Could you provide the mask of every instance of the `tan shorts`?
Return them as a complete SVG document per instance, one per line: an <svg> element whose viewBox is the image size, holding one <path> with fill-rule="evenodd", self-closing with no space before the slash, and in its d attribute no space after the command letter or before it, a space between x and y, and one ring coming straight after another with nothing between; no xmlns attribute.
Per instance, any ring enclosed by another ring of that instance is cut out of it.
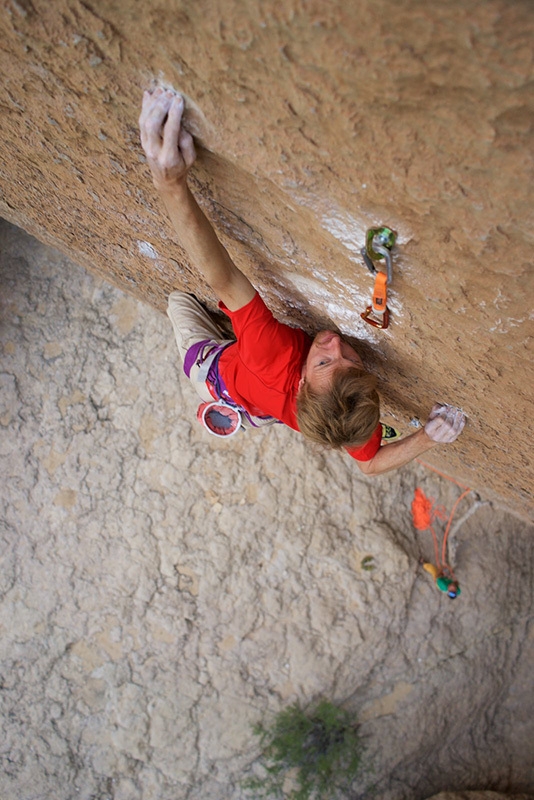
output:
<svg viewBox="0 0 534 800"><path fill-rule="evenodd" d="M200 341L211 340L216 345L231 343L234 339L228 339L219 328L208 312L195 297L190 294L180 291L174 291L169 295L167 313L172 324L182 363L189 348ZM207 401L214 400L205 382L198 382L197 377L200 368L195 364L191 367L190 378L201 399Z"/></svg>

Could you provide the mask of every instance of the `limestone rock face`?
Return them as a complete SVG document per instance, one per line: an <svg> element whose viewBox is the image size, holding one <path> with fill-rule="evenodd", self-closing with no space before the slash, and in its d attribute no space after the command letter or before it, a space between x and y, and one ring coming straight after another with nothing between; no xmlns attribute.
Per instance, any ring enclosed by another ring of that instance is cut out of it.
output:
<svg viewBox="0 0 534 800"><path fill-rule="evenodd" d="M457 445L434 456L438 464L479 488L502 495L519 510L527 510L533 477L528 461L533 373L529 352L532 285L532 64L533 16L530 2L452 0L445 4L365 0L354 3L289 0L180 2L6 0L1 12L1 214L161 310L171 287L184 287L210 299L181 250L177 235L163 219L138 142L137 121L142 90L160 80L188 95L188 125L202 146L191 183L233 256L281 317L310 329L333 325L360 339L366 363L380 375L385 409L401 428L426 413L436 398L463 406L470 425ZM391 325L387 331L372 330L358 316L370 300L373 281L359 254L367 228L383 222L399 232L390 297Z"/></svg>
<svg viewBox="0 0 534 800"><path fill-rule="evenodd" d="M533 795L529 794L515 794L513 795L490 791L468 791L464 792L442 792L430 799L431 800L532 800Z"/></svg>
<svg viewBox="0 0 534 800"><path fill-rule="evenodd" d="M423 800L445 790L490 787L508 793L533 792L534 525L472 495L459 506L449 538L449 557L463 590L453 602L437 590L417 559L433 557L432 537L413 527L409 506L417 486L449 510L462 490L417 463L384 476L379 483L362 475L342 453L321 453L308 448L302 436L284 426L246 432L223 442L208 435L194 419L199 397L182 374L168 320L3 221L0 225L0 750L0 799L108 800L252 800L240 783L258 768L259 746L251 728L297 700L305 706L322 696L340 703L357 718L364 747L363 766L348 799ZM445 521L435 522L440 539Z"/></svg>

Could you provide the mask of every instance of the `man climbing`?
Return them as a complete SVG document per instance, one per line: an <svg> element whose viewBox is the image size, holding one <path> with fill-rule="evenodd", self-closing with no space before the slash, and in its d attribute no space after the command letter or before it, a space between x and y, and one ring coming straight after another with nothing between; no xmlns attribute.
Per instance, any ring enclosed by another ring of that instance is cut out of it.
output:
<svg viewBox="0 0 534 800"><path fill-rule="evenodd" d="M425 561L421 558L421 563L425 571L429 573L432 577L438 590L445 593L450 599L454 599L461 594L461 590L458 581L454 578L447 576L444 571L433 564Z"/></svg>
<svg viewBox="0 0 534 800"><path fill-rule="evenodd" d="M225 338L214 321L195 298L182 292L170 293L168 310L186 373L203 399L222 398L242 412L250 425L259 426L278 420L303 433L307 439L331 448L345 448L366 475L378 475L401 466L441 443L451 443L460 435L466 419L461 410L449 405L435 404L424 427L410 436L383 446L375 376L365 371L359 355L343 337L332 331L320 331L313 340L303 331L280 323L273 316L247 277L236 267L191 193L187 183L187 174L196 157L193 138L181 124L184 107L183 97L175 92L158 88L144 94L140 119L141 142L157 189L188 257L218 298L220 309L230 318L237 341Z"/></svg>

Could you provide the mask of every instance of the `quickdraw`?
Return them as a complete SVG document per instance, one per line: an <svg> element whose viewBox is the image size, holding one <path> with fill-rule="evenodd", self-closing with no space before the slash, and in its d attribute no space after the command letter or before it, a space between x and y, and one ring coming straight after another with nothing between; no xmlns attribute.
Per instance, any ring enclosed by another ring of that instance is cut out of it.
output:
<svg viewBox="0 0 534 800"><path fill-rule="evenodd" d="M389 310L387 306L387 287L392 281L392 258L391 251L395 244L397 233L388 227L383 226L379 228L372 228L367 231L366 238L366 245L362 248L361 253L365 263L371 274L376 275L373 293L372 302L361 315L362 319L374 327L385 330L389 324ZM386 273L376 270L374 260L386 259ZM373 312L375 317L370 316Z"/></svg>

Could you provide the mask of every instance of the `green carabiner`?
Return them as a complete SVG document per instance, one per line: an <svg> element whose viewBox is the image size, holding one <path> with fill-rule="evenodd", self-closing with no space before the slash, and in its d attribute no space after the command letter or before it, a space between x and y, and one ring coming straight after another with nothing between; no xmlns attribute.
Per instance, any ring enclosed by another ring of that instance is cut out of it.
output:
<svg viewBox="0 0 534 800"><path fill-rule="evenodd" d="M366 252L371 260L378 260L384 258L383 252L376 252L373 248L374 240L376 236L376 244L380 245L390 251L394 247L397 237L397 233L391 229L385 226L377 228L372 228L367 231L366 238Z"/></svg>

